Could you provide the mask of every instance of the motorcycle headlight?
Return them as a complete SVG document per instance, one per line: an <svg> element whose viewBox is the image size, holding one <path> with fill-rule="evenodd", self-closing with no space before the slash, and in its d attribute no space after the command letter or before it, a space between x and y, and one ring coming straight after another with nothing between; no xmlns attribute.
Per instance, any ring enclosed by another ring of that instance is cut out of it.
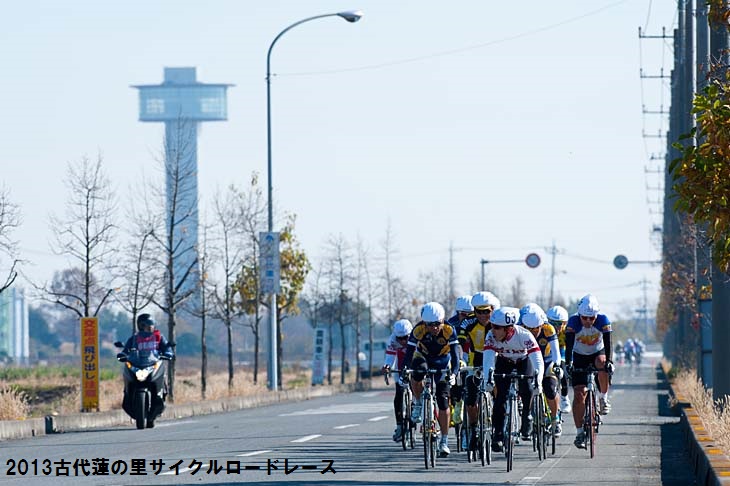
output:
<svg viewBox="0 0 730 486"><path fill-rule="evenodd" d="M143 369L138 369L135 373L135 375L138 381L142 381L146 380L149 375L151 374L152 370L152 368L145 368Z"/></svg>

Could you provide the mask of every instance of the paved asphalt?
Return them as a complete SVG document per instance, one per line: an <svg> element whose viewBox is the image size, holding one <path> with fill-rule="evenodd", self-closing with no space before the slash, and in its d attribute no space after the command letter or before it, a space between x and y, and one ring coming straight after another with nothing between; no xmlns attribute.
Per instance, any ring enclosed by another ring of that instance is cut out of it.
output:
<svg viewBox="0 0 730 486"><path fill-rule="evenodd" d="M390 440L394 423L392 416L392 390L385 388L300 402L160 423L155 429L137 431L133 426L55 435L0 443L0 484L78 485L155 484L261 484L294 483L299 485L341 483L352 486L376 484L406 486L427 483L442 485L508 484L513 485L584 485L589 484L690 486L695 484L682 440L678 417L672 416L667 406L668 390L657 371L658 354L650 353L641 366L618 367L612 391L613 412L605 417L597 445L597 458L591 459L587 451L573 447L574 427L568 420L554 456L540 462L528 443L517 446L513 470L507 474L505 457L499 454L489 467L467 462L465 455L456 453L437 461L436 469L424 470L421 448L405 451ZM116 474L98 475L105 459ZM335 472L324 471L330 462ZM269 463L279 469L266 471ZM453 431L450 446L455 451Z"/></svg>

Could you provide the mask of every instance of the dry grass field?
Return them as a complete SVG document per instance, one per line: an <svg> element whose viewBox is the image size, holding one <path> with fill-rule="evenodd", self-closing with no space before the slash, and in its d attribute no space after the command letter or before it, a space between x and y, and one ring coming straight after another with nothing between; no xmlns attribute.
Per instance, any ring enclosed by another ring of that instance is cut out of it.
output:
<svg viewBox="0 0 730 486"><path fill-rule="evenodd" d="M70 365L59 367L38 367L34 368L0 369L0 420L21 420L26 418L77 413L80 409L80 382L78 370ZM251 370L243 368L235 370L233 387L228 389L228 372L216 370L208 373L206 396L207 400L236 396L243 396L267 392L267 378L265 370L258 375L258 383L254 384ZM120 409L123 395L123 382L120 370L102 370L100 382L100 411ZM175 403L188 403L202 400L200 371L190 368L176 370L175 391ZM282 390L311 385L311 370L297 367L284 368ZM354 381L354 374L348 377L348 382ZM338 374L334 383L340 383Z"/></svg>

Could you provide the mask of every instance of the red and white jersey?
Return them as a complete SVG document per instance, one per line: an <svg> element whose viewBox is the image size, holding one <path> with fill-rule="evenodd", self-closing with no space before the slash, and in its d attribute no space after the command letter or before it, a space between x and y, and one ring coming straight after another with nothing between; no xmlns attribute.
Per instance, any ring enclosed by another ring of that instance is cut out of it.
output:
<svg viewBox="0 0 730 486"><path fill-rule="evenodd" d="M389 339L385 352L385 359L384 366L388 366L392 370L400 370L403 365L403 361L406 353L407 345L407 340L402 345L396 338L395 333L392 333Z"/></svg>
<svg viewBox="0 0 730 486"><path fill-rule="evenodd" d="M516 362L529 359L532 365L532 371L538 371L539 384L542 382L544 371L544 364L539 346L535 338L530 331L520 326L511 326L508 330L506 339L503 341L498 341L490 330L484 342L483 361L483 366L485 370L494 368L496 356L500 356L503 358Z"/></svg>

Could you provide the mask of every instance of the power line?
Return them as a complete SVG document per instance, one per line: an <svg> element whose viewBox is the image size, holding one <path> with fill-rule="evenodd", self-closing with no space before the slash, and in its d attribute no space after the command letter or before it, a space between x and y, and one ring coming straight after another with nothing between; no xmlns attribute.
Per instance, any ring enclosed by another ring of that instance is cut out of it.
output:
<svg viewBox="0 0 730 486"><path fill-rule="evenodd" d="M499 39L469 46L436 52L429 54L382 63L342 69L291 73L273 74L277 76L308 76L334 74L371 70L417 62L425 60L453 55L472 50L480 49L534 35L561 27L566 25L600 13L604 11L619 6L629 0L620 0L613 3L577 16L555 23Z"/></svg>

